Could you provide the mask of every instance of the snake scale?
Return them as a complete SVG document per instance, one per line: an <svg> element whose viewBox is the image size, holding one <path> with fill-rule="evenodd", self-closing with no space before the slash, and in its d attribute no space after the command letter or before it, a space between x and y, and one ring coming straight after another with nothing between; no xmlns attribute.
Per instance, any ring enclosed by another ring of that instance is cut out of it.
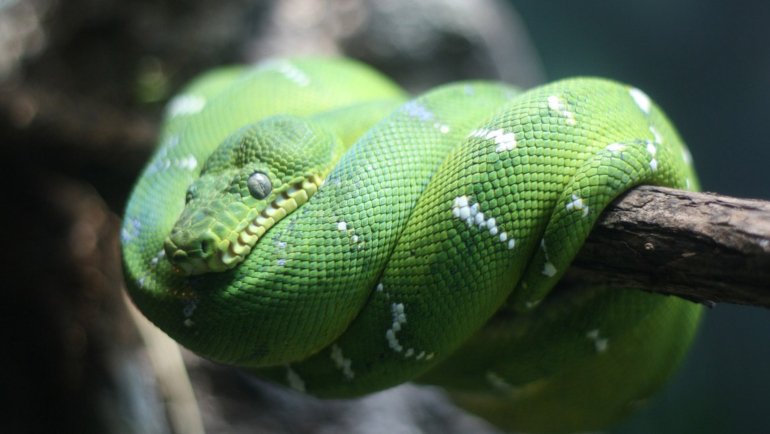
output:
<svg viewBox="0 0 770 434"><path fill-rule="evenodd" d="M211 360L240 367L262 377L319 397L355 397L409 381L443 386L455 403L503 428L528 432L565 432L603 428L630 412L660 387L682 359L696 331L701 309L690 302L629 289L602 287L552 291L606 205L625 190L642 183L697 190L689 153L663 113L640 89L598 78L565 79L523 92L500 82L474 81L445 84L411 99L396 85L368 66L346 59L300 58L269 60L252 66L216 69L195 80L170 102L157 150L137 182L127 205L121 234L126 282L133 301L151 321L187 348Z"/></svg>

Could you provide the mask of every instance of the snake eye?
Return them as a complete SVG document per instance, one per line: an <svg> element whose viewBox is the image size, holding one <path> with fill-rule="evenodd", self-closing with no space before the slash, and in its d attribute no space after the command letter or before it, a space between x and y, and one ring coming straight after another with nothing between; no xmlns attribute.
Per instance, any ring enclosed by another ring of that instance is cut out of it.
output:
<svg viewBox="0 0 770 434"><path fill-rule="evenodd" d="M256 171L250 175L247 181L247 185L250 193L255 199L261 200L267 197L270 193L272 189L272 185L270 179L264 172Z"/></svg>

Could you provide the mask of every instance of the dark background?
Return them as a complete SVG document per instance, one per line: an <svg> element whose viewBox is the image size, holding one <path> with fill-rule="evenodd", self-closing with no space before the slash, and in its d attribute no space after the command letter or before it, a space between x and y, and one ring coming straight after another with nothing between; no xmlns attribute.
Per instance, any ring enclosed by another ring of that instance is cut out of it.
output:
<svg viewBox="0 0 770 434"><path fill-rule="evenodd" d="M770 199L768 172L770 155L770 1L679 1L555 1L521 0L511 2L518 10L540 55L548 80L575 75L600 75L631 83L645 90L667 113L690 148L704 189L734 196ZM770 433L770 312L757 308L720 305L708 311L694 347L683 367L666 389L652 404L612 433Z"/></svg>

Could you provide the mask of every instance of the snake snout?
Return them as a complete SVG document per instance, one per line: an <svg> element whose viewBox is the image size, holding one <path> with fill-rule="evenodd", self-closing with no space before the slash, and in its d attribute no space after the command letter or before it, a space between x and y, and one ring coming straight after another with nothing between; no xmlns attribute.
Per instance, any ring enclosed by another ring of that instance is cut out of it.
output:
<svg viewBox="0 0 770 434"><path fill-rule="evenodd" d="M218 240L214 234L208 233L195 236L191 236L185 232L182 231L178 232L174 232L165 239L164 244L164 250L169 261L187 275L201 274L210 271L210 259L215 255L215 251Z"/></svg>

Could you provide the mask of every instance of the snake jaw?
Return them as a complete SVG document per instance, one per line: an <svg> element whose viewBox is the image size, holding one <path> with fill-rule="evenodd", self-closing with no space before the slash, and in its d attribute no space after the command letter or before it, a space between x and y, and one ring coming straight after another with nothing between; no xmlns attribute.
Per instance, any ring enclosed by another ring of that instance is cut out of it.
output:
<svg viewBox="0 0 770 434"><path fill-rule="evenodd" d="M291 184L276 196L257 216L247 223L232 231L228 236L220 238L211 231L206 231L202 237L211 241L209 245L214 249L192 248L188 246L201 246L201 240L187 240L183 243L175 242L174 238L182 238L174 233L165 240L164 247L168 258L181 274L188 275L197 275L212 272L222 272L233 268L243 261L263 235L280 220L308 201L311 196L319 189L323 179L317 175L311 175L298 182Z"/></svg>
<svg viewBox="0 0 770 434"><path fill-rule="evenodd" d="M286 190L278 194L276 198L265 207L234 239L226 248L221 248L219 259L226 269L232 268L244 260L258 240L274 225L283 218L308 201L311 196L316 192L321 181L320 177L313 175L299 182L289 186Z"/></svg>
<svg viewBox="0 0 770 434"><path fill-rule="evenodd" d="M220 261L213 260L216 256L202 249L194 250L184 249L180 247L173 241L172 237L167 237L164 243L164 248L167 257L178 273L185 275L196 275L211 271L225 271L219 267Z"/></svg>

